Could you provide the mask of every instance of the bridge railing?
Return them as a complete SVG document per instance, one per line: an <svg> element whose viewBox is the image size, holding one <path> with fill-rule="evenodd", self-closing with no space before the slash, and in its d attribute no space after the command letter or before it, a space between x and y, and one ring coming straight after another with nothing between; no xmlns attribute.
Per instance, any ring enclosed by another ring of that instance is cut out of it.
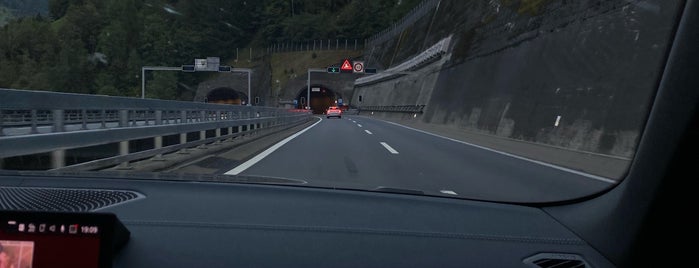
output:
<svg viewBox="0 0 699 268"><path fill-rule="evenodd" d="M277 128L303 123L311 117L308 111L296 111L267 107L230 105L104 96L5 89L0 89L0 159L21 156L46 153L51 153L51 169L59 169L66 168L66 150L108 144L119 143L119 152L117 156L76 165L88 166L92 168L116 164L127 166L129 161L156 156L200 145L251 134L263 129ZM153 149L142 152L129 152L129 141L152 139ZM167 136L179 136L179 143L163 146L163 139ZM190 137L199 136L195 140Z"/></svg>
<svg viewBox="0 0 699 268"><path fill-rule="evenodd" d="M360 106L357 108L359 113L366 111L375 112L390 112L413 113L422 113L426 105L390 105L386 106Z"/></svg>

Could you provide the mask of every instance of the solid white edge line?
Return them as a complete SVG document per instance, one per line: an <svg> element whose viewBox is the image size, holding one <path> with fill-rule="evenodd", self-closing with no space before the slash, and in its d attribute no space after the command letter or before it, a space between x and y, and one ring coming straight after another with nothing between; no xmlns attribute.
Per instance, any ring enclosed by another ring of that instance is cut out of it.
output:
<svg viewBox="0 0 699 268"><path fill-rule="evenodd" d="M374 134L370 131L368 130L367 130L365 130L366 133L370 135Z"/></svg>
<svg viewBox="0 0 699 268"><path fill-rule="evenodd" d="M275 151L293 139L297 137L313 127L320 123L323 119L318 117L320 120L312 125L298 132L293 135L288 137L269 148L257 155L245 162L239 165L233 169L224 173L226 175L237 175L241 173L263 159L273 152Z"/></svg>
<svg viewBox="0 0 699 268"><path fill-rule="evenodd" d="M618 183L615 180L579 171L555 165L532 159L508 153L485 147L451 138L406 126L393 122L375 119L381 121L398 126L415 131L430 135L474 147L507 156L530 162L567 172L586 177L592 179L613 184Z"/></svg>
<svg viewBox="0 0 699 268"><path fill-rule="evenodd" d="M399 154L399 152L397 151L385 142L380 142L381 145L391 153L394 154Z"/></svg>

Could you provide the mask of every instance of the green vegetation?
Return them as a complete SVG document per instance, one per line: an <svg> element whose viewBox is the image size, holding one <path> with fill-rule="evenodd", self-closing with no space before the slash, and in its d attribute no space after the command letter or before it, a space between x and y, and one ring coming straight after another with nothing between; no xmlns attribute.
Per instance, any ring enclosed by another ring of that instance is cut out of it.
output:
<svg viewBox="0 0 699 268"><path fill-rule="evenodd" d="M339 64L338 60L356 57L361 55L362 51L344 50L338 50L336 51L316 51L311 53L305 52L298 52L280 53L272 55L271 60L272 72L273 92L278 93L277 89L285 87L288 81L299 76L306 76L308 68L325 68L334 64Z"/></svg>
<svg viewBox="0 0 699 268"><path fill-rule="evenodd" d="M542 6L544 6L548 0L521 0L521 1L520 5L518 9L518 13L521 14L538 15L541 10Z"/></svg>
<svg viewBox="0 0 699 268"><path fill-rule="evenodd" d="M0 6L0 27L1 27L5 25L11 20L12 20L14 16L12 14L7 8Z"/></svg>
<svg viewBox="0 0 699 268"><path fill-rule="evenodd" d="M276 42L322 39L364 39L388 26L409 11L420 0L264 0L258 1L225 0L49 0L48 16L30 16L14 19L0 28L0 77L0 87L109 95L140 96L140 66L177 66L190 63L196 58L218 56L225 60L233 58L236 47L263 47ZM185 75L174 73L147 73L149 89L147 97L166 99L192 100L193 93L181 85L194 85L209 76L196 74Z"/></svg>
<svg viewBox="0 0 699 268"><path fill-rule="evenodd" d="M43 17L47 14L48 6L48 0L0 0L0 9L5 8L11 11L14 17L35 16L40 13Z"/></svg>

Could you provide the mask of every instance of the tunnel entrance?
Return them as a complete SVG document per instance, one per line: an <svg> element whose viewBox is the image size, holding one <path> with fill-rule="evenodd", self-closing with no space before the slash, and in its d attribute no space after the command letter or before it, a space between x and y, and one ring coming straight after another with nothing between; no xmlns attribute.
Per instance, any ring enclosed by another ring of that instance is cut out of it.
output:
<svg viewBox="0 0 699 268"><path fill-rule="evenodd" d="M342 96L327 87L320 85L311 85L310 100L309 104L311 109L314 114L324 114L328 107L333 106L338 106L342 101ZM296 107L298 109L303 109L307 104L306 100L308 93L308 88L304 87L298 94L295 99Z"/></svg>
<svg viewBox="0 0 699 268"><path fill-rule="evenodd" d="M227 104L240 105L245 105L247 100L247 95L231 88L225 87L221 87L213 90L208 93L206 97L205 101L209 103Z"/></svg>

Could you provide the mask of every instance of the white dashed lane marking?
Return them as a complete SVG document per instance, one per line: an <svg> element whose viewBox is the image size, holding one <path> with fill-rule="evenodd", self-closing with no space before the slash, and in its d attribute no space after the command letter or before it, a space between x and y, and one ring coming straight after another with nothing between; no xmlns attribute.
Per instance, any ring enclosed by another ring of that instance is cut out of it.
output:
<svg viewBox="0 0 699 268"><path fill-rule="evenodd" d="M385 142L380 142L380 144L390 152L390 153L394 154L398 154L400 153Z"/></svg>

